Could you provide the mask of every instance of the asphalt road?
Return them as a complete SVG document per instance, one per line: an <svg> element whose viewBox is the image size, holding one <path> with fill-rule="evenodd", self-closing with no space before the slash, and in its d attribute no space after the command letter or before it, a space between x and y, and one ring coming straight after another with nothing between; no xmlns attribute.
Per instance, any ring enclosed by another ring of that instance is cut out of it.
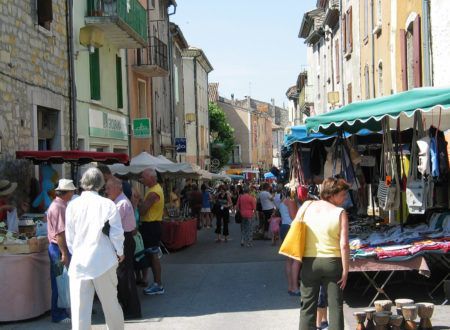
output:
<svg viewBox="0 0 450 330"><path fill-rule="evenodd" d="M238 224L230 223L231 239L228 243L215 243L215 236L212 229L203 229L198 232L198 241L195 245L162 257L164 295L156 296L145 296L140 292L143 315L143 319L136 321L126 321L126 329L287 329L298 329L299 315L299 298L288 296L284 272L284 258L277 253L278 249L272 246L270 241L255 241L253 248L244 248L240 246L239 228ZM69 329L71 326L52 324L48 314L36 319L16 323L0 325L2 329ZM346 323L345 329L355 329L356 325L352 315L354 311L363 309L366 303L367 297L358 297L359 289L349 289L348 300L344 308ZM450 329L450 306L437 306L433 319L436 329ZM106 329L100 303L95 303L93 319L93 329Z"/></svg>

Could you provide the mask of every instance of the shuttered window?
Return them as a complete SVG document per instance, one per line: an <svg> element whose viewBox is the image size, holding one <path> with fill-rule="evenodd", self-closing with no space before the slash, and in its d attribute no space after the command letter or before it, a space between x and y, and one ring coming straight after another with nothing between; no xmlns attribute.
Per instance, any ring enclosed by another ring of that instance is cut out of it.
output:
<svg viewBox="0 0 450 330"><path fill-rule="evenodd" d="M336 66L335 64L336 72L336 83L339 83L340 81L340 62L339 45L339 40L336 40L335 43L335 58Z"/></svg>
<svg viewBox="0 0 450 330"><path fill-rule="evenodd" d="M422 86L422 71L421 40L421 24L420 17L418 14L413 23L413 60L414 82L414 87L416 88Z"/></svg>
<svg viewBox="0 0 450 330"><path fill-rule="evenodd" d="M343 52L345 55L347 47L347 33L346 28L347 28L346 24L346 20L347 18L345 13L342 18L343 37L342 48L343 48Z"/></svg>
<svg viewBox="0 0 450 330"><path fill-rule="evenodd" d="M116 77L117 97L117 108L123 108L123 96L122 77L122 64L121 57L120 57L116 55Z"/></svg>
<svg viewBox="0 0 450 330"><path fill-rule="evenodd" d="M406 42L406 32L404 29L400 29L399 33L400 43L400 49L401 67L401 71L402 89L400 90L404 91L407 90L408 86L407 71L407 63Z"/></svg>
<svg viewBox="0 0 450 330"><path fill-rule="evenodd" d="M347 86L347 92L348 104L352 103L352 85L350 82Z"/></svg>
<svg viewBox="0 0 450 330"><path fill-rule="evenodd" d="M365 98L366 100L370 99L370 81L369 70L369 66L366 64L364 71L365 89Z"/></svg>
<svg viewBox="0 0 450 330"><path fill-rule="evenodd" d="M348 18L347 19L347 35L348 33L347 41L348 43L347 52L350 53L352 52L353 41L352 26L352 7L350 7L347 13Z"/></svg>
<svg viewBox="0 0 450 330"><path fill-rule="evenodd" d="M96 47L94 53L90 53L89 55L90 77L90 87L91 99L94 100L100 100L101 98L100 87L100 68L99 49L97 48Z"/></svg>

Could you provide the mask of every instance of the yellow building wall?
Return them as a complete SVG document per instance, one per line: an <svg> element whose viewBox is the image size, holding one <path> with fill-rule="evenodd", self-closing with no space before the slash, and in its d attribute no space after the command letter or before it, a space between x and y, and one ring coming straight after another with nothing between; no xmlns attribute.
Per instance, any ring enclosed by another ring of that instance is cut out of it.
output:
<svg viewBox="0 0 450 330"><path fill-rule="evenodd" d="M403 91L402 83L401 70L400 34L399 33L401 29L406 29L406 23L410 15L415 12L422 18L422 0L397 0L397 15L396 44L396 80L397 92ZM421 24L423 23L421 19ZM423 64L422 69L423 71Z"/></svg>
<svg viewBox="0 0 450 330"><path fill-rule="evenodd" d="M390 47L391 36L390 32L391 24L391 1L389 0L362 0L360 5L359 16L360 23L359 26L360 40L362 40L360 47L360 63L361 93L362 99L378 97L384 95L391 95L392 84ZM366 91L365 68L367 64L369 71L369 97L366 97ZM366 38L364 24L365 18L366 20L364 2L367 1L368 8L367 27L368 32ZM374 35L373 30L380 21L382 30ZM382 66L382 75L381 84L379 77L380 70L379 66L381 62ZM381 2L381 17L379 17L379 9L378 7ZM373 16L371 3L373 1ZM375 84L375 95L374 93L373 84ZM372 41L374 50L372 54ZM372 55L374 60L372 64ZM374 22L372 23L372 16Z"/></svg>

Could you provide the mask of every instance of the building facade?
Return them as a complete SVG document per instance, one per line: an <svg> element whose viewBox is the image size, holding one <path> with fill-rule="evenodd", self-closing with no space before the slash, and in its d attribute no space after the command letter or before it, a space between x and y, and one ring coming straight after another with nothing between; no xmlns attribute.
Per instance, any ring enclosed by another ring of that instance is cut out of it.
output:
<svg viewBox="0 0 450 330"><path fill-rule="evenodd" d="M199 166L205 170L210 163L209 126L208 92L208 74L214 69L202 49L190 47L182 51L183 63L184 99L185 119L186 123L185 128L185 133L187 144L186 157L186 161Z"/></svg>
<svg viewBox="0 0 450 330"><path fill-rule="evenodd" d="M14 161L16 150L68 150L75 144L71 138L73 131L73 124L71 99L73 95L70 80L70 54L68 46L68 34L70 30L70 24L65 20L71 9L67 5L68 1L9 1L1 6L0 17L1 33L0 58L0 159L2 164ZM7 175L2 166L2 173Z"/></svg>
<svg viewBox="0 0 450 330"><path fill-rule="evenodd" d="M130 122L128 100L128 91L126 63L127 54L125 49L144 48L147 44L148 25L146 8L137 0L119 0L107 3L99 0L74 1L73 23L74 36L73 40L75 52L74 58L75 80L77 91L76 109L77 127L77 140L79 149L106 152L117 152L129 154L130 131L129 126Z"/></svg>

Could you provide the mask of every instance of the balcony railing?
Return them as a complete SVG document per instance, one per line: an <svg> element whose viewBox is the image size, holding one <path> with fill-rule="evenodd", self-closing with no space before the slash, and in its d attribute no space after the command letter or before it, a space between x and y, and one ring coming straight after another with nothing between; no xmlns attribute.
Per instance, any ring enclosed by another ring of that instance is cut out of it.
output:
<svg viewBox="0 0 450 330"><path fill-rule="evenodd" d="M150 37L150 46L142 49L135 49L135 59L133 69L147 76L152 77L160 77L168 75L168 49L167 45L156 37Z"/></svg>
<svg viewBox="0 0 450 330"><path fill-rule="evenodd" d="M138 0L87 0L87 11L85 21L87 25L101 25L107 37L114 44L121 48L135 48L146 45L147 40L148 22L146 9L142 6ZM125 32L128 36L128 38L124 35ZM123 32L121 34L117 28ZM124 40L131 38L133 40Z"/></svg>

